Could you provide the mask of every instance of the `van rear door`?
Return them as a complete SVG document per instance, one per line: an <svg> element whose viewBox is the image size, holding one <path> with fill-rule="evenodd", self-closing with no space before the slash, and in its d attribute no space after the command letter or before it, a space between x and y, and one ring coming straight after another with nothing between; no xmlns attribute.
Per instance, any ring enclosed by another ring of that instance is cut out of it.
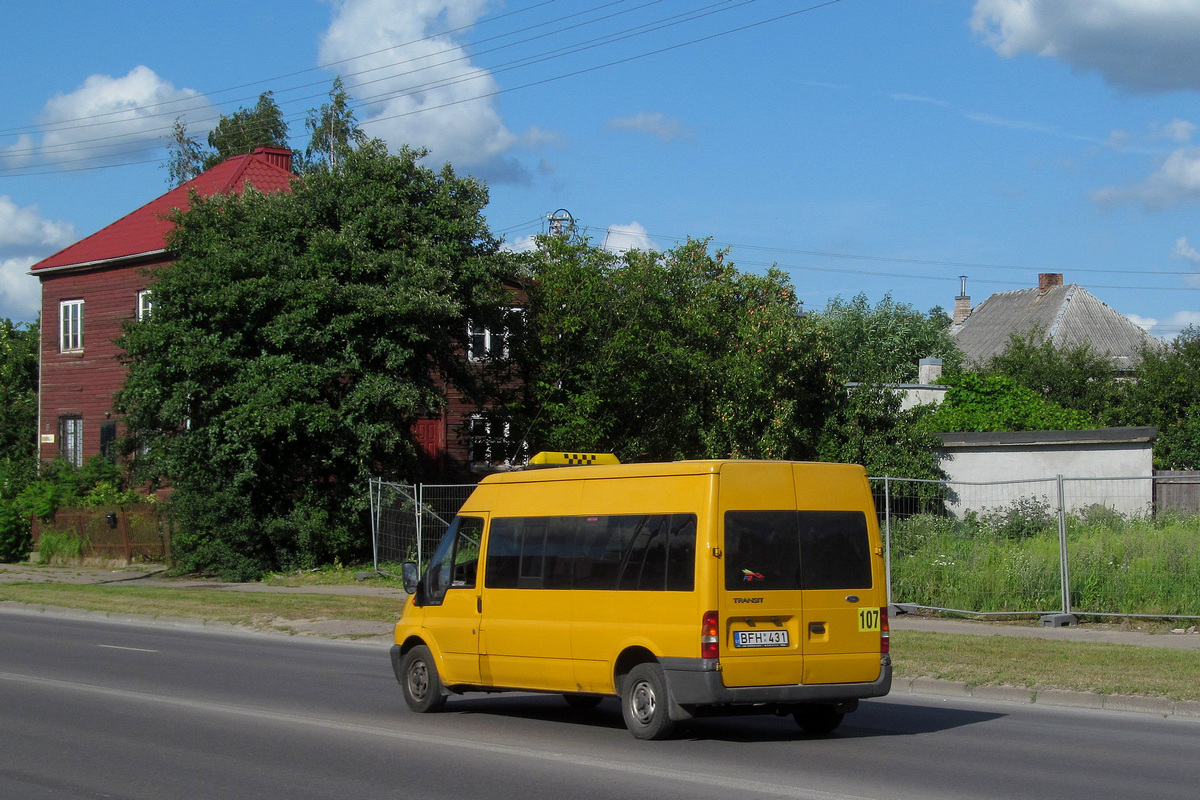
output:
<svg viewBox="0 0 1200 800"><path fill-rule="evenodd" d="M873 553L864 511L824 510L796 512L801 559L804 653L805 660L803 684L860 682L876 680L880 671L881 592L874 579L872 567Z"/></svg>

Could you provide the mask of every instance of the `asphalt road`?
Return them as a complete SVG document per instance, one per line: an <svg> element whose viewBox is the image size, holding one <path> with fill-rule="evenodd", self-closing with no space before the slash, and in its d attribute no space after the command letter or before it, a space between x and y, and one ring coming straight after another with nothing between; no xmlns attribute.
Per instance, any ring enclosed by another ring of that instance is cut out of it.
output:
<svg viewBox="0 0 1200 800"><path fill-rule="evenodd" d="M527 695L475 696L451 699L446 714L414 715L403 708L384 645L227 633L0 613L0 798L231 798L261 800L280 798L581 798L766 798L1090 798L1194 798L1200 774L1200 720L909 695L867 702L831 737L807 737L788 718L750 717L696 721L676 741L636 741L624 730L615 701L585 712L569 710L559 697Z"/></svg>

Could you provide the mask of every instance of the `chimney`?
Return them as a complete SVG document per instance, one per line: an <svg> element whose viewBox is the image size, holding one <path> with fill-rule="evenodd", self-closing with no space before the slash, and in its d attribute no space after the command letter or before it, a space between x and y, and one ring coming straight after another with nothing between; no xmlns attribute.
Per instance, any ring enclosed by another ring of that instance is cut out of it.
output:
<svg viewBox="0 0 1200 800"><path fill-rule="evenodd" d="M934 357L920 358L919 367L918 383L924 385L930 385L934 383L941 377L943 364L942 359Z"/></svg>
<svg viewBox="0 0 1200 800"><path fill-rule="evenodd" d="M953 324L958 325L963 323L970 315L972 310L971 306L970 297L966 295L965 284L967 276L960 276L961 288L960 295L955 298L955 306L953 316Z"/></svg>
<svg viewBox="0 0 1200 800"><path fill-rule="evenodd" d="M254 148L251 154L259 157L266 162L286 171L291 173L291 163L292 151L287 148L268 146Z"/></svg>
<svg viewBox="0 0 1200 800"><path fill-rule="evenodd" d="M1052 288L1063 285L1063 273L1039 273L1039 292L1043 294Z"/></svg>

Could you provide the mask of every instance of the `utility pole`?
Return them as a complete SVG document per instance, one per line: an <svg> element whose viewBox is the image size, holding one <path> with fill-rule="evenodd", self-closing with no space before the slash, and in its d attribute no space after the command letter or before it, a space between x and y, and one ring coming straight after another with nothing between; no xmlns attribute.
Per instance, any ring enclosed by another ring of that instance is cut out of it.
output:
<svg viewBox="0 0 1200 800"><path fill-rule="evenodd" d="M569 223L570 228L573 229L575 221L571 214L565 209L559 209L548 216L549 226L549 232L551 236L564 237L569 231L564 228L564 223Z"/></svg>

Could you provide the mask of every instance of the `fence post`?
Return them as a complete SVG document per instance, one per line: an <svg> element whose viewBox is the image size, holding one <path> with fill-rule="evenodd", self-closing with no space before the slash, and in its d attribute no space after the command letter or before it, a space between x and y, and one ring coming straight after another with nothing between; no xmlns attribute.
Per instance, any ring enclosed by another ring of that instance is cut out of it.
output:
<svg viewBox="0 0 1200 800"><path fill-rule="evenodd" d="M886 598L887 605L890 609L893 597L892 592L890 523L890 476L884 475L884 484L885 507L884 511L885 533L885 564Z"/></svg>
<svg viewBox="0 0 1200 800"><path fill-rule="evenodd" d="M1071 613L1069 567L1067 540L1064 479L1060 473L1057 478L1059 555L1060 553L1061 613L1041 616L1041 622L1044 627L1059 627L1077 624L1079 619Z"/></svg>
<svg viewBox="0 0 1200 800"><path fill-rule="evenodd" d="M378 479L379 485L379 496L377 500L375 485L376 479L369 478L368 489L371 525L373 560L373 567L376 573L379 573L378 550L378 537L380 509L382 500L382 478Z"/></svg>
<svg viewBox="0 0 1200 800"><path fill-rule="evenodd" d="M414 485L416 500L415 506L416 524L417 556L417 564L421 567L424 563L422 547L423 547L423 513L424 505L423 501L424 483Z"/></svg>

